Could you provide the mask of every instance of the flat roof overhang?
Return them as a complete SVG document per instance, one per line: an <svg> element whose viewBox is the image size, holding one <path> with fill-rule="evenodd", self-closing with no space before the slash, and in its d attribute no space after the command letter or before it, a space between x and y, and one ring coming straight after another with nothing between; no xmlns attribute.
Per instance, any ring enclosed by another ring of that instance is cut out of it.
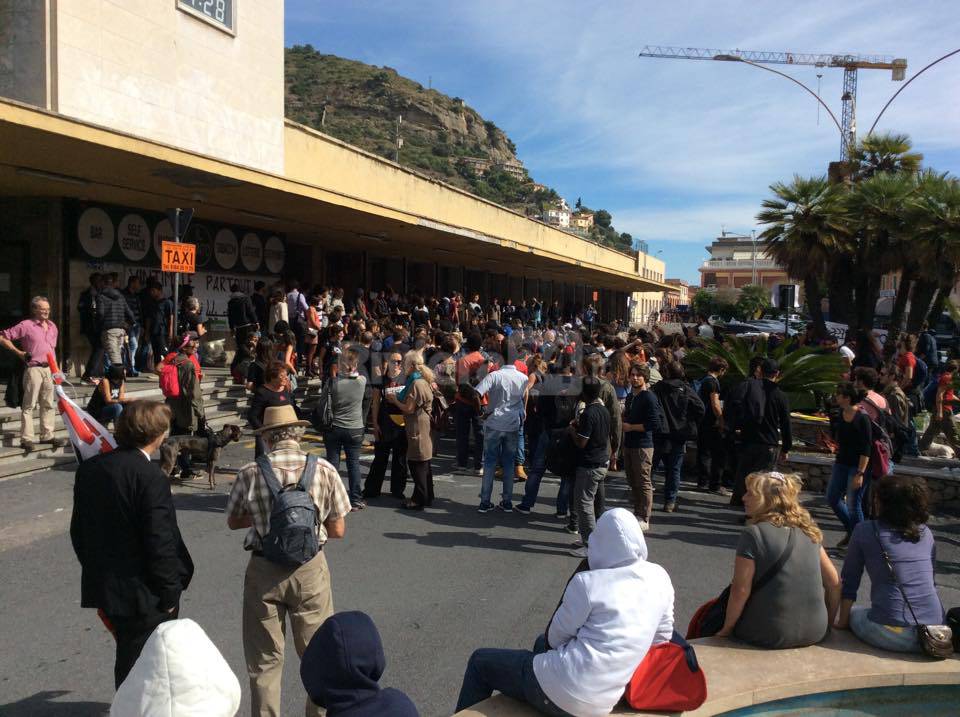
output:
<svg viewBox="0 0 960 717"><path fill-rule="evenodd" d="M634 274L614 271L580 260L524 246L518 242L488 235L337 191L337 187L323 187L197 154L12 101L0 99L0 195L64 197L161 211L172 206L193 207L198 219L248 225L288 234L293 241L321 237L323 247L332 250L367 250L378 255L402 257L486 271L590 285L624 292L665 290L667 285Z"/></svg>

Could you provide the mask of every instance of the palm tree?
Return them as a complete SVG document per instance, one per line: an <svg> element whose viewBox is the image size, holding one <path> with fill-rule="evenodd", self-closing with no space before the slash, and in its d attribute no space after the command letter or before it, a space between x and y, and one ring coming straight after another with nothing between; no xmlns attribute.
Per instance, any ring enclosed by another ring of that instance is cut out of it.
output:
<svg viewBox="0 0 960 717"><path fill-rule="evenodd" d="M795 175L791 184L777 182L769 187L775 196L764 200L757 220L768 227L760 234L770 255L785 268L788 274L802 280L807 304L819 334L826 337L826 328L821 306L823 295L824 281L828 276L829 268L838 255L849 253L852 249L847 232L847 220L840 187L829 183L825 176L805 178Z"/></svg>
<svg viewBox="0 0 960 717"><path fill-rule="evenodd" d="M854 182L868 178L880 172L913 174L919 171L923 158L922 153L914 152L910 136L903 134L886 133L866 136L854 147L849 160L853 167L852 177Z"/></svg>
<svg viewBox="0 0 960 717"><path fill-rule="evenodd" d="M941 305L949 295L960 271L960 182L957 178L927 170L919 176L917 190L907 205L907 221L913 229L916 239L916 252L918 272L911 297L911 307L907 325L908 331L916 332L930 313L931 306Z"/></svg>
<svg viewBox="0 0 960 717"><path fill-rule="evenodd" d="M682 361L689 377L698 378L706 374L711 359L717 356L724 357L729 367L722 381L724 387L729 387L748 377L748 364L755 355L773 358L778 362L781 374L777 384L787 394L792 410L814 410L821 407L823 397L831 393L847 369L845 361L837 352L824 354L815 347L794 347L791 342L783 342L771 350L766 339L761 338L754 342L735 336L729 336L720 341L713 339L702 339L697 347L686 354Z"/></svg>
<svg viewBox="0 0 960 717"><path fill-rule="evenodd" d="M905 235L905 213L908 201L917 189L913 174L902 172L895 173L882 171L874 173L867 178L855 183L844 199L855 243L855 258L856 270L850 279L854 287L855 299L855 319L851 324L852 329L872 331L882 276L902 268L899 260L898 243Z"/></svg>

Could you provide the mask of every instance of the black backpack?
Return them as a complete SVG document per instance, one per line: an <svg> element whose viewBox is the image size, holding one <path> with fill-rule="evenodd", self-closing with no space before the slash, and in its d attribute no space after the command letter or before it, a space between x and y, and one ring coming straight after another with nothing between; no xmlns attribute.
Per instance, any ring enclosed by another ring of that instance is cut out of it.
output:
<svg viewBox="0 0 960 717"><path fill-rule="evenodd" d="M318 460L316 456L308 455L304 470L296 485L281 486L267 456L262 454L256 461L272 499L268 533L262 537L261 549L265 558L278 564L293 567L305 564L320 551L317 530L319 519L316 506L305 485L315 476Z"/></svg>
<svg viewBox="0 0 960 717"><path fill-rule="evenodd" d="M659 400L661 408L661 422L662 435L671 439L685 440L696 435L697 427L704 415L705 409L704 404L689 385L685 383L673 384L661 380L652 389Z"/></svg>
<svg viewBox="0 0 960 717"><path fill-rule="evenodd" d="M310 420L314 429L319 433L325 433L332 430L334 418L333 409L333 396L334 378L328 378L323 388L317 405L314 409L310 416Z"/></svg>
<svg viewBox="0 0 960 717"><path fill-rule="evenodd" d="M896 461L902 458L903 450L911 436L911 427L899 420L889 408L882 410L869 398L865 398L864 402L874 408L878 415L877 421L871 420L871 429L874 440L879 439L889 443L890 453Z"/></svg>

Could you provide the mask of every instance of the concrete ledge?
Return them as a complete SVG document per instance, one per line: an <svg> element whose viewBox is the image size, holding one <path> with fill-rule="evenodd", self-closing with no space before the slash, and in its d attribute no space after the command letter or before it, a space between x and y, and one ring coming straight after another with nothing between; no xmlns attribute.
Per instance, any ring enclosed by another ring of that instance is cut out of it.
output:
<svg viewBox="0 0 960 717"><path fill-rule="evenodd" d="M804 648L781 650L760 650L726 639L710 638L694 641L699 662L707 678L708 700L696 711L683 713L689 717L704 717L785 698L827 692L905 685L960 684L960 657L937 661L922 656L879 651L863 643L848 631L833 631L822 644ZM473 708L457 713L458 717L535 717L538 713L530 707L502 695L497 695ZM633 715L661 715L665 713L641 713L632 711L621 703L612 714Z"/></svg>

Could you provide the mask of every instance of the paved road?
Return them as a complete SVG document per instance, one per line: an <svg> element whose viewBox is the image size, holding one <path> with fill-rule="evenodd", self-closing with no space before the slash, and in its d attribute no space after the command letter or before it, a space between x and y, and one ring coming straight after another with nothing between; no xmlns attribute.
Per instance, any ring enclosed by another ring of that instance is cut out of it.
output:
<svg viewBox="0 0 960 717"><path fill-rule="evenodd" d="M425 717L451 714L466 661L477 646L521 647L531 645L552 611L577 560L566 555L571 539L544 503L531 516L475 513L478 478L449 474L449 460L437 460L437 502L432 510L412 514L400 511L389 497L348 518L347 538L332 543L326 554L331 568L336 609L361 609L372 615L382 633L388 659L385 684L401 688L411 695ZM102 714L112 697L112 641L91 611L79 609L79 573L67 532L72 502L72 471L51 471L0 483L0 502L4 516L0 529L0 645L0 715L70 717ZM197 567L195 577L182 602L182 614L201 623L242 681L245 713L248 708L240 635L241 587L246 557L241 547L243 533L227 531L223 514L230 475L212 493L199 484L175 489L180 525ZM677 624L685 626L696 606L719 591L729 577L739 530L734 513L715 497L692 491L682 493L681 513L656 513L648 540L652 559L666 566L677 591ZM947 605L960 605L960 521L956 514L936 518L941 595ZM293 649L288 647L283 715L302 715L302 696ZM819 496L808 496L810 504L833 546L841 535ZM247 446L235 446L226 454L225 467L236 469L253 453ZM618 476L607 490L611 505L622 504L625 483ZM542 495L554 497L557 483L548 477Z"/></svg>

